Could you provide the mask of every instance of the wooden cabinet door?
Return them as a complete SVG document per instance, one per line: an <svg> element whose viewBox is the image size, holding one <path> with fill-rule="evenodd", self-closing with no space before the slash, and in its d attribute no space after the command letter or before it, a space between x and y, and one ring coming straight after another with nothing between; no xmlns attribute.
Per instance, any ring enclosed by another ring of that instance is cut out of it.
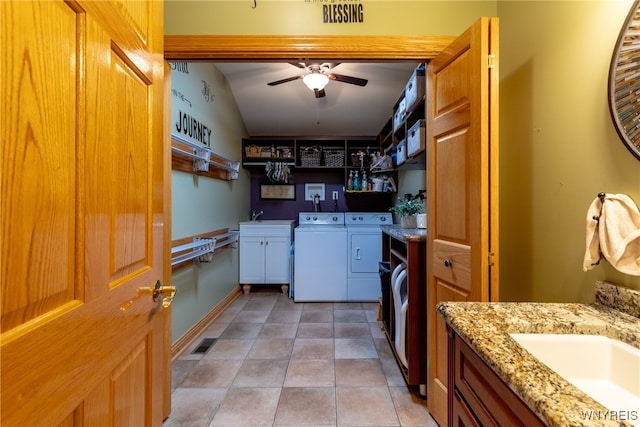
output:
<svg viewBox="0 0 640 427"><path fill-rule="evenodd" d="M497 227L498 189L498 18L481 18L428 64L427 75L427 165L427 201L428 205L427 270L428 346L429 357L428 378L428 403L430 411L441 426L447 425L447 337L445 323L435 311L436 303L443 301L490 301L498 299L497 257L498 231Z"/></svg>
<svg viewBox="0 0 640 427"><path fill-rule="evenodd" d="M163 387L168 364L162 300L137 290L152 287L159 281L170 286L169 251L165 245L167 230L168 153L163 128L164 67L163 58L163 2L154 1L20 1L1 1L2 33L0 39L2 116L1 174L1 343L1 426L75 425L161 426L163 414Z"/></svg>

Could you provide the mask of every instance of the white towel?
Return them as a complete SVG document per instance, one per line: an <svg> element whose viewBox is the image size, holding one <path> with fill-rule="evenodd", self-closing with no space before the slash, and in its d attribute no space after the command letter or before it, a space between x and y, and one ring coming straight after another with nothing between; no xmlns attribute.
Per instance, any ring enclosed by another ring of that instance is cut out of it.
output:
<svg viewBox="0 0 640 427"><path fill-rule="evenodd" d="M586 220L586 248L582 270L587 271L595 267L602 256L617 270L626 274L640 276L640 212L631 198L623 194L610 194L606 193L603 204L599 197L594 200L588 210ZM594 217L600 217L596 221Z"/></svg>

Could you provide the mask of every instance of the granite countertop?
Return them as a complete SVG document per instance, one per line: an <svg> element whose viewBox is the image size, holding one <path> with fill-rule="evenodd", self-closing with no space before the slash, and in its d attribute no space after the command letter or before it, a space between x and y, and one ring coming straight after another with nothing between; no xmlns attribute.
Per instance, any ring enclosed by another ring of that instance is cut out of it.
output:
<svg viewBox="0 0 640 427"><path fill-rule="evenodd" d="M544 365L511 338L509 333L561 333L602 335L625 342L640 349L640 292L618 287L606 282L596 282L596 304L560 303L517 303L445 302L437 304L437 311L456 332L531 409L549 426L617 426L630 424L603 416L601 420L585 419L585 411L600 411L605 414L607 409ZM636 418L640 408L634 408Z"/></svg>
<svg viewBox="0 0 640 427"><path fill-rule="evenodd" d="M426 235L427 237L426 229L421 229L417 228L413 229L402 228L398 223L393 225L382 225L381 228L383 233L387 234L395 239L407 242L419 242L426 241Z"/></svg>

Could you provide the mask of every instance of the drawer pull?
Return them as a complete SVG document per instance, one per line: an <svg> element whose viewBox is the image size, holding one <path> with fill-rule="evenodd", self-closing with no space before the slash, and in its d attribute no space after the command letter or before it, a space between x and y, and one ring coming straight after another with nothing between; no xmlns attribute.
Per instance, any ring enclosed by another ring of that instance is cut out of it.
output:
<svg viewBox="0 0 640 427"><path fill-rule="evenodd" d="M452 261L448 260L450 259L445 259L444 262L445 267L452 267L453 265Z"/></svg>

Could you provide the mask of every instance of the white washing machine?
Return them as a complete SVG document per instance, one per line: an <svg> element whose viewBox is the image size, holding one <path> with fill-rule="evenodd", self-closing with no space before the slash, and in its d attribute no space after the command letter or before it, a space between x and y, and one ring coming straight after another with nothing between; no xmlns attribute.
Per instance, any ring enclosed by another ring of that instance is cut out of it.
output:
<svg viewBox="0 0 640 427"><path fill-rule="evenodd" d="M294 229L295 252L294 259L294 286L293 297L296 302L342 302L347 300L347 231L345 225L344 212L300 212L298 220L299 225Z"/></svg>
<svg viewBox="0 0 640 427"><path fill-rule="evenodd" d="M377 213L367 212L346 212L345 217L345 223L347 227L348 252L347 281L347 301L377 302L381 295L379 268L379 263L382 259L382 238L381 225L390 225L394 222L390 212Z"/></svg>

